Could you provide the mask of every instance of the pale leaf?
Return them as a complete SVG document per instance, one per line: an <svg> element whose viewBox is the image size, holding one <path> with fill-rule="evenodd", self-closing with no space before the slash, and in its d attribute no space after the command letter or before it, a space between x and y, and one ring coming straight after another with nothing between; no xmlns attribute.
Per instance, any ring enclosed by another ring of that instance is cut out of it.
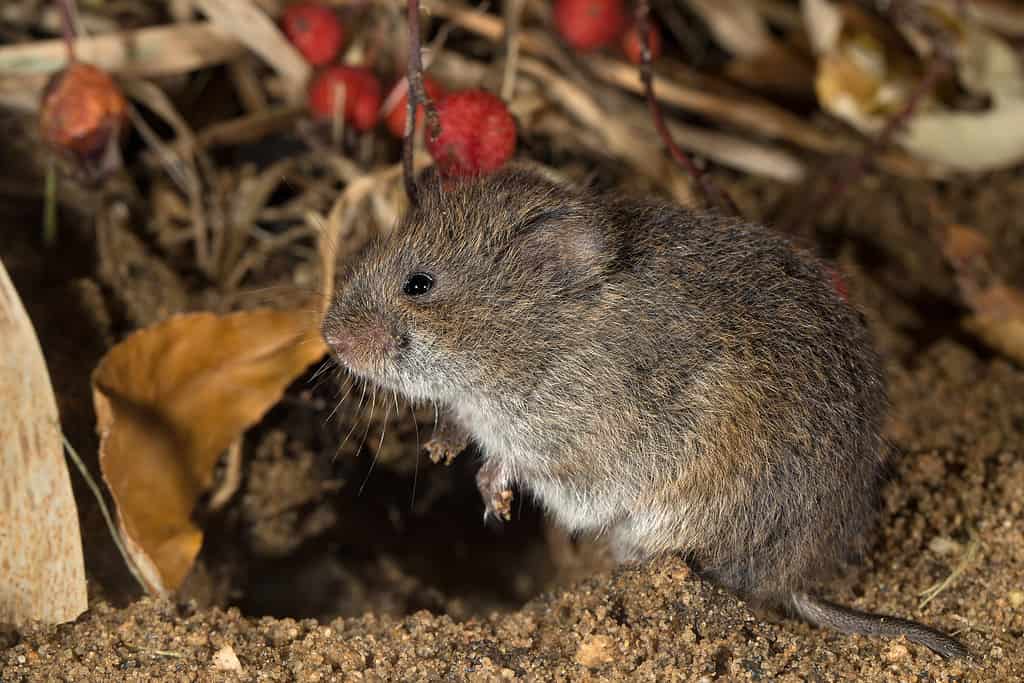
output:
<svg viewBox="0 0 1024 683"><path fill-rule="evenodd" d="M31 621L58 623L73 620L87 608L86 583L78 515L63 450L57 407L46 364L31 322L4 267L0 261L0 473L0 623L23 625Z"/></svg>

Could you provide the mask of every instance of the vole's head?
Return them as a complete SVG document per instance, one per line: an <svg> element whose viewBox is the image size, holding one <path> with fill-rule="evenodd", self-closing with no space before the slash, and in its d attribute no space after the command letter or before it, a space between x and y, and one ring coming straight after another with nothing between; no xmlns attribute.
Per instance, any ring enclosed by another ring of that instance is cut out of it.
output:
<svg viewBox="0 0 1024 683"><path fill-rule="evenodd" d="M480 386L480 382L527 374L557 360L558 353L586 330L584 319L601 293L614 259L607 216L600 202L577 190L565 188L527 171L507 170L445 189L431 173L419 182L419 206L408 213L393 232L370 246L364 257L342 281L323 323L323 334L338 360L359 376L416 399L445 400Z"/></svg>

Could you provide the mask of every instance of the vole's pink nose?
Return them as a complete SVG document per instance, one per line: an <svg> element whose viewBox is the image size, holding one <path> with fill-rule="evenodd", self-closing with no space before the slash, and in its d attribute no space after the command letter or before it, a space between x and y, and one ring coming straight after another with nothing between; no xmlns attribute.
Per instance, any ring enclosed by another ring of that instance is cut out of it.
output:
<svg viewBox="0 0 1024 683"><path fill-rule="evenodd" d="M353 367L360 367L368 365L372 359L385 356L393 352L395 345L395 340L379 322L353 326L331 325L324 329L324 339L340 360Z"/></svg>
<svg viewBox="0 0 1024 683"><path fill-rule="evenodd" d="M349 353L353 345L353 337L349 334L348 330L338 325L333 325L323 330L323 334L324 340L331 349L338 355L344 357Z"/></svg>

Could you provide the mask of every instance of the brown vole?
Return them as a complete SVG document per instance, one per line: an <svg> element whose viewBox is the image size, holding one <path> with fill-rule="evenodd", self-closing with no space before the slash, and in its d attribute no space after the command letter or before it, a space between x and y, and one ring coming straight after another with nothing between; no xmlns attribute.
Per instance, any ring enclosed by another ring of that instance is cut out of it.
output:
<svg viewBox="0 0 1024 683"><path fill-rule="evenodd" d="M524 170L507 170L443 190L433 175L420 181L419 203L390 235L372 246L338 291L323 322L323 334L339 360L355 375L414 400L433 402L480 447L484 463L478 481L490 512L502 513L502 492L514 485L531 494L556 521L571 531L606 535L620 561L640 560L665 552L681 552L700 573L749 600L782 607L815 624L853 633L906 637L948 657L967 654L958 640L912 621L857 612L809 596L816 582L863 548L865 533L875 520L887 457L880 433L887 397L879 360L860 316L836 293L822 265L763 227L695 214L665 203L609 197L558 185Z"/></svg>

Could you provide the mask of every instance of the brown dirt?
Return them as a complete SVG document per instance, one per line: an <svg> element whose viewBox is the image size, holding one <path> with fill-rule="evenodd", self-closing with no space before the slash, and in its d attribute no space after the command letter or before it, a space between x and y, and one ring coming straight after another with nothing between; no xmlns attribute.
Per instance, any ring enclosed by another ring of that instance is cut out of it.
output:
<svg viewBox="0 0 1024 683"><path fill-rule="evenodd" d="M90 578L91 609L73 624L0 634L0 681L100 680L773 680L1024 681L1024 371L989 353L959 331L949 275L923 236L929 197L938 197L955 218L982 230L1006 256L1000 272L1019 279L1024 210L1024 182L1010 173L948 187L870 179L852 190L847 204L822 220L820 236L851 275L854 298L863 305L888 359L894 408L888 434L899 455L877 539L867 563L828 587L829 597L858 608L908 616L959 634L975 655L974 661L946 663L918 645L839 635L752 611L694 576L675 558L613 571L597 545L565 539L526 505L500 531L482 526L471 457L463 456L447 469L410 456L429 433L432 415L419 415L418 431L410 419L377 412L372 420L350 400L341 418L324 420L338 388L330 381L315 385L305 377L247 438L243 484L224 511L205 513L206 543L196 571L176 603L141 598L124 570L85 486L75 477ZM87 374L108 344L156 310L195 307L216 298L210 291L182 291L189 277L149 264L147 245L132 243L132 268L112 269L97 250L89 222L68 215L58 248L47 251L38 242L39 199L3 193L0 206L6 229L0 252L38 328L69 436L94 467L96 449ZM735 186L759 216L778 216L779 190L747 180ZM956 572L956 577L923 608L921 593ZM362 414L353 438L338 450L358 411Z"/></svg>

